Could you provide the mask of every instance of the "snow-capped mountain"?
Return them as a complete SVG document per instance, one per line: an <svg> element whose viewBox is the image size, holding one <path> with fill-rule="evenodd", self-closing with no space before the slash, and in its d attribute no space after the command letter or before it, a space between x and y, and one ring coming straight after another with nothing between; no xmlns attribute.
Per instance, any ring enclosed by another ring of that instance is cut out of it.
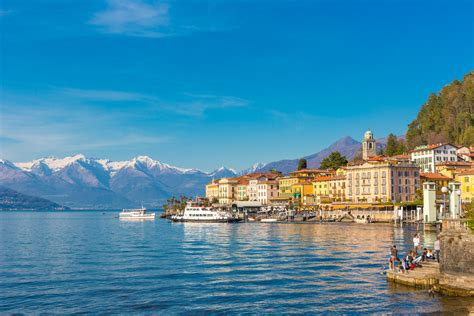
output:
<svg viewBox="0 0 474 316"><path fill-rule="evenodd" d="M265 163L259 162L254 164L249 168L242 170L237 174L242 175L253 173L259 170L262 170L266 165Z"/></svg>
<svg viewBox="0 0 474 316"><path fill-rule="evenodd" d="M139 156L127 161L113 161L106 159L96 159L79 154L70 157L60 158L51 157L38 159L33 161L13 163L6 160L0 160L0 183L22 193L46 198L63 205L78 208L107 208L131 206L143 203L148 206L159 207L165 199L173 195L184 195L188 196L203 195L205 188L205 184L213 178L231 177L237 175L234 170L222 167L210 172L206 172L195 169L179 168L153 159L147 156Z"/></svg>

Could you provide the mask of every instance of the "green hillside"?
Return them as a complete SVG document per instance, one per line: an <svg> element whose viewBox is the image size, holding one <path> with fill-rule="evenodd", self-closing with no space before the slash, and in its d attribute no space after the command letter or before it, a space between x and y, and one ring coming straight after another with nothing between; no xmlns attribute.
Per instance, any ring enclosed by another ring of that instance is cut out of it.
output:
<svg viewBox="0 0 474 316"><path fill-rule="evenodd" d="M443 87L438 94L431 94L428 99L419 112L417 117L409 126L406 135L407 145L412 148L419 145L423 145L435 143L448 142L455 144L469 145L474 146L474 70L463 77L462 81L455 80L447 86Z"/></svg>
<svg viewBox="0 0 474 316"><path fill-rule="evenodd" d="M46 199L35 197L23 194L14 190L1 186L0 187L0 211L11 210L63 210L68 209L62 206L50 201Z"/></svg>

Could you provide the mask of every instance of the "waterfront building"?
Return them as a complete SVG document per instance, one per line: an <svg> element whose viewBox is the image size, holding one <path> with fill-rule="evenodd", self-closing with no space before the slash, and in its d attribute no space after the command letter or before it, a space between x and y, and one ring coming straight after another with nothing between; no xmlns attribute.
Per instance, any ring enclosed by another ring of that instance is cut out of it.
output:
<svg viewBox="0 0 474 316"><path fill-rule="evenodd" d="M285 177L280 177L278 181L279 183L279 192L278 196L283 199L291 199L292 193L292 186L297 183L298 183L298 178L293 176L283 176Z"/></svg>
<svg viewBox="0 0 474 316"><path fill-rule="evenodd" d="M292 185L291 189L292 191L291 196L291 200L294 206L297 207L304 205L314 204L314 196L313 185L311 181L309 180L301 180L297 183Z"/></svg>
<svg viewBox="0 0 474 316"><path fill-rule="evenodd" d="M331 176L318 176L312 182L314 194L317 202L320 203L329 203L330 201L329 191L330 183Z"/></svg>
<svg viewBox="0 0 474 316"><path fill-rule="evenodd" d="M455 176L455 180L461 184L460 191L461 189L461 198L462 202L467 203L474 201L474 169L469 169L471 170L466 170L459 173Z"/></svg>
<svg viewBox="0 0 474 316"><path fill-rule="evenodd" d="M436 165L437 165L443 162L454 162L458 161L458 157L456 152L458 148L456 146L446 143L438 144L419 146L414 149L410 154L410 160L421 168L421 172L436 172Z"/></svg>
<svg viewBox="0 0 474 316"><path fill-rule="evenodd" d="M376 156L376 141L373 134L371 130L367 130L364 135L364 137L362 143L362 158L363 160L367 160L371 157Z"/></svg>
<svg viewBox="0 0 474 316"><path fill-rule="evenodd" d="M420 188L420 181L419 168L415 165L410 163L391 161L377 157L377 159L370 159L362 163L348 165L346 179L346 199L352 202L400 202L414 201L416 197L416 190Z"/></svg>
<svg viewBox="0 0 474 316"><path fill-rule="evenodd" d="M214 201L218 201L219 199L219 182L218 180L212 179L212 180L210 183L206 184L206 189L205 187L206 193L205 191L206 197L211 203Z"/></svg>
<svg viewBox="0 0 474 316"><path fill-rule="evenodd" d="M474 163L472 162L460 161L447 161L436 165L436 172L440 173L452 179L454 179L457 174L464 171L474 168Z"/></svg>
<svg viewBox="0 0 474 316"><path fill-rule="evenodd" d="M421 184L420 188L423 188L423 184L426 182L431 182L435 184L435 186L436 200L441 201L445 198L444 197L442 191L442 187L447 187L449 182L453 179L440 173L420 173L420 180ZM418 197L422 198L422 195Z"/></svg>
<svg viewBox="0 0 474 316"><path fill-rule="evenodd" d="M238 178L237 191L237 200L240 201L247 201L249 200L248 191L249 179L247 176L243 176Z"/></svg>
<svg viewBox="0 0 474 316"><path fill-rule="evenodd" d="M345 175L339 174L341 175L335 175L330 177L329 184L329 196L331 200L331 201L340 202L344 201L345 199L346 189L345 191L346 185L346 175L344 174Z"/></svg>
<svg viewBox="0 0 474 316"><path fill-rule="evenodd" d="M257 179L257 201L261 202L262 205L266 205L269 204L269 199L271 199L278 196L278 181L277 179L278 175L263 175Z"/></svg>
<svg viewBox="0 0 474 316"><path fill-rule="evenodd" d="M236 201L237 199L237 192L238 180L235 178L223 178L219 180L219 204L224 205L230 205Z"/></svg>

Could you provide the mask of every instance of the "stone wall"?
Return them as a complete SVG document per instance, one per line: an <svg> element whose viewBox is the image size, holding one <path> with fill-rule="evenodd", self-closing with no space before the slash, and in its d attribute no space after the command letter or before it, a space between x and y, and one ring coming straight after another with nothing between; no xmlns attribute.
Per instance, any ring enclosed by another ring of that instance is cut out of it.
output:
<svg viewBox="0 0 474 316"><path fill-rule="evenodd" d="M446 226L443 221L443 230L440 236L440 272L450 274L462 274L468 276L474 276L474 236L462 228L454 229L456 228L445 229Z"/></svg>

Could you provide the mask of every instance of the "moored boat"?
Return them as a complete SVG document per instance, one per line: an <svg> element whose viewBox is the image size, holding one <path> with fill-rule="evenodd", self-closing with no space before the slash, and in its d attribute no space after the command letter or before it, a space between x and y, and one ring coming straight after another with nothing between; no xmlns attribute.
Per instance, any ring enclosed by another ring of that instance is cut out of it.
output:
<svg viewBox="0 0 474 316"><path fill-rule="evenodd" d="M230 214L222 211L217 210L212 207L208 207L196 204L192 202L188 202L186 206L182 215L175 215L171 217L171 220L175 222L210 222L214 223L219 222L237 222L240 220L234 217Z"/></svg>
<svg viewBox="0 0 474 316"><path fill-rule="evenodd" d="M147 213L147 212L146 208L142 207L143 208L135 209L123 209L119 214L119 218L122 219L155 219L155 213Z"/></svg>

